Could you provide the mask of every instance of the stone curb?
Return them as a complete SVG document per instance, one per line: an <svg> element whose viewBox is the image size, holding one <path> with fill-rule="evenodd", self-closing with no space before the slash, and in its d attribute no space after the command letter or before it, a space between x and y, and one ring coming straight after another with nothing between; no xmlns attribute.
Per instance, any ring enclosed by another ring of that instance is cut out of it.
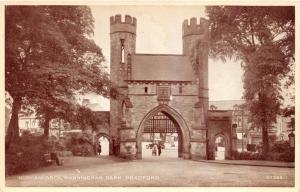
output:
<svg viewBox="0 0 300 192"><path fill-rule="evenodd" d="M194 161L209 163L223 164L234 165L250 166L256 166L271 167L287 168L295 168L295 165L272 165L256 164L251 164L251 163L249 164L245 163L229 162L220 162L205 160L196 160Z"/></svg>

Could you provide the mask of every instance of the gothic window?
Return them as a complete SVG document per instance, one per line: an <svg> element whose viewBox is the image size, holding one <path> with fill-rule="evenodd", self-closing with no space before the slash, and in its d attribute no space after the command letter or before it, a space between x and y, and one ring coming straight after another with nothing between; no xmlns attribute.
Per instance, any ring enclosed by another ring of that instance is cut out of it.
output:
<svg viewBox="0 0 300 192"><path fill-rule="evenodd" d="M125 55L124 42L126 40L122 39L120 40L121 42L121 63L125 63Z"/></svg>
<svg viewBox="0 0 300 192"><path fill-rule="evenodd" d="M144 92L147 93L148 93L148 87L144 87Z"/></svg>

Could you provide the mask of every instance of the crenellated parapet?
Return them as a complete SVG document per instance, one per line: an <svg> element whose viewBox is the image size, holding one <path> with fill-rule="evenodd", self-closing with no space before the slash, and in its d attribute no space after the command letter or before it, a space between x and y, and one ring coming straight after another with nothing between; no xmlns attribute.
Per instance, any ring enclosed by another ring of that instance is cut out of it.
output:
<svg viewBox="0 0 300 192"><path fill-rule="evenodd" d="M190 19L190 23L188 19L184 20L182 28L183 32L182 33L183 37L189 36L192 35L208 35L209 26L209 22L208 20L204 18L200 18L200 23L197 22L197 18L195 17L194 17Z"/></svg>
<svg viewBox="0 0 300 192"><path fill-rule="evenodd" d="M130 15L125 15L125 18L122 22L122 17L119 13L118 15L112 16L110 18L110 22L111 28L110 26L111 33L120 32L126 32L136 34L136 27L137 21L135 17L131 17Z"/></svg>

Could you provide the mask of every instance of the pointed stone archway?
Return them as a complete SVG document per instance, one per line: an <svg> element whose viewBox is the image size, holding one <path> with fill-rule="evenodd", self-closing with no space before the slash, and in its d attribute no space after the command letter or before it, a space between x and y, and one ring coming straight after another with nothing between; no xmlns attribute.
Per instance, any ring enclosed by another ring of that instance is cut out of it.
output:
<svg viewBox="0 0 300 192"><path fill-rule="evenodd" d="M95 138L95 144L94 142L95 150L95 151L97 155L98 147L98 143L100 138L105 138L108 142L108 154L106 155L111 155L112 141L111 137L106 133L101 132L97 132L99 133L96 133ZM104 147L103 145L102 147Z"/></svg>
<svg viewBox="0 0 300 192"><path fill-rule="evenodd" d="M188 127L186 123L182 117L176 110L165 104L163 104L154 108L145 115L139 126L137 131L136 142L137 151L136 156L137 159L142 159L142 137L146 123L149 119L158 113L161 112L165 114L178 124L179 129L178 132L181 137L181 141L179 147L179 154L178 152L179 157L181 157L185 159L189 159L190 157L190 133Z"/></svg>
<svg viewBox="0 0 300 192"><path fill-rule="evenodd" d="M222 160L229 159L230 157L230 149L229 140L225 134L223 133L217 133L214 137L214 149L213 147L214 151L213 156L215 160ZM216 142L217 142L218 138L222 138L222 143L221 148L222 146L225 150L222 152L225 153L221 155L223 156L221 159L217 158L218 146Z"/></svg>

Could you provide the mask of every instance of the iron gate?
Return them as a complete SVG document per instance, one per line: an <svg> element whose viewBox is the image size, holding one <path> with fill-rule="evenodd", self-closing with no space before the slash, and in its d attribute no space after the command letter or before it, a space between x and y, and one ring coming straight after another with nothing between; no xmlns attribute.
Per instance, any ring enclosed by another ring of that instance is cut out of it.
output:
<svg viewBox="0 0 300 192"><path fill-rule="evenodd" d="M167 116L164 113L160 112L147 121L144 129L144 133L177 133L179 128L177 124L176 124Z"/></svg>

